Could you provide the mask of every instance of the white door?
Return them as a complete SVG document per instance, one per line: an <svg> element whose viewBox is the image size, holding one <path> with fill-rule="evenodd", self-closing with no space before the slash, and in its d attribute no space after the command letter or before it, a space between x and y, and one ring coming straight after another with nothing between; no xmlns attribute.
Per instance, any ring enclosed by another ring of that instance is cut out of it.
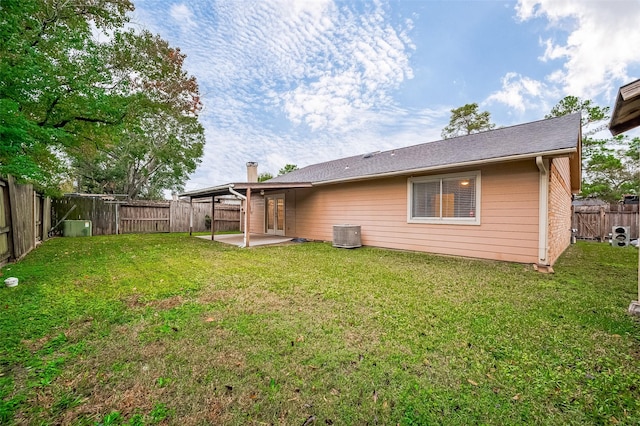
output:
<svg viewBox="0 0 640 426"><path fill-rule="evenodd" d="M281 235L285 235L285 199L283 194L279 194L281 195L266 196L265 207L266 205L266 230L268 234Z"/></svg>

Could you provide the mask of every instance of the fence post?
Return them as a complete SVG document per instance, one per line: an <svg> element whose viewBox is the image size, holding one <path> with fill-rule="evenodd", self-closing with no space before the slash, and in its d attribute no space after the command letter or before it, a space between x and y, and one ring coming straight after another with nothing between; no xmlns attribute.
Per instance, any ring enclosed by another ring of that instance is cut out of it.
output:
<svg viewBox="0 0 640 426"><path fill-rule="evenodd" d="M604 242L606 237L605 218L605 214L604 207L601 206L599 210L599 232L600 242Z"/></svg>
<svg viewBox="0 0 640 426"><path fill-rule="evenodd" d="M191 237L193 230L193 200L190 196L189 201L189 234Z"/></svg>
<svg viewBox="0 0 640 426"><path fill-rule="evenodd" d="M174 232L174 225L175 205L176 200L171 200L169 206L169 231L170 233Z"/></svg>
<svg viewBox="0 0 640 426"><path fill-rule="evenodd" d="M115 234L118 235L119 233L119 224L120 220L119 215L119 207L120 203L116 200L115 209Z"/></svg>

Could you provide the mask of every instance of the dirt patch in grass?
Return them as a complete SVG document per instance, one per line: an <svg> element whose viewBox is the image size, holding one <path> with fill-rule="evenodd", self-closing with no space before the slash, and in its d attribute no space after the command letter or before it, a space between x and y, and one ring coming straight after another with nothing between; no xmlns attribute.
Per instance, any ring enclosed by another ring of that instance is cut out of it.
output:
<svg viewBox="0 0 640 426"><path fill-rule="evenodd" d="M164 390L155 388L146 387L142 384L138 383L133 383L131 387L127 389L111 389L97 383L89 392L89 396L84 400L82 405L66 411L60 420L61 424L66 424L71 425L79 423L79 419L100 419L104 414L115 411L119 412L124 418L131 418L134 414L150 412L154 407L155 402L159 400Z"/></svg>
<svg viewBox="0 0 640 426"><path fill-rule="evenodd" d="M51 340L52 336L45 336L38 339L24 339L20 342L30 351L34 353L40 350Z"/></svg>
<svg viewBox="0 0 640 426"><path fill-rule="evenodd" d="M214 396L206 396L202 399L202 403L192 406L190 413L180 418L180 424L184 426L194 426L206 424L217 425L227 424L232 417L227 408L233 404L233 397L227 396L216 397Z"/></svg>

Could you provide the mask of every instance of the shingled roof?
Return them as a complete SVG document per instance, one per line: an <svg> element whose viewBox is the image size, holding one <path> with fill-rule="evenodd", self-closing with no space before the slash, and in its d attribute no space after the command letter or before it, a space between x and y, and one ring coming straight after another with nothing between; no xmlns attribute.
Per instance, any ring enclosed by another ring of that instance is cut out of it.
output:
<svg viewBox="0 0 640 426"><path fill-rule="evenodd" d="M566 156L576 152L580 149L581 126L580 113L542 120L444 140L426 143L393 150L364 154L311 165L272 179L266 182L273 183L288 183L299 182L324 183L373 178L382 175L391 175L474 165L522 158Z"/></svg>

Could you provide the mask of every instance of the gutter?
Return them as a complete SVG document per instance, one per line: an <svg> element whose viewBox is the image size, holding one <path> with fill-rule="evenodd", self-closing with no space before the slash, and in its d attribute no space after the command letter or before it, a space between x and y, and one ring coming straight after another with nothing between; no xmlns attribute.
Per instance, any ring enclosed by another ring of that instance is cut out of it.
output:
<svg viewBox="0 0 640 426"><path fill-rule="evenodd" d="M548 255L548 206L549 202L548 198L549 188L549 160L545 159L541 156L538 156L534 159L539 170L539 231L538 254L538 264L540 265L549 266Z"/></svg>
<svg viewBox="0 0 640 426"><path fill-rule="evenodd" d="M246 203L247 197L238 192L233 189L233 184L228 186L228 191L235 196L243 201L245 205L244 225L243 240L243 247L247 247L247 237L248 223L250 219L249 210L248 204Z"/></svg>
<svg viewBox="0 0 640 426"><path fill-rule="evenodd" d="M244 201L246 201L247 197L238 192L233 189L233 185L230 185L228 189L229 192L238 198Z"/></svg>
<svg viewBox="0 0 640 426"><path fill-rule="evenodd" d="M453 163L421 168L395 171L382 173L371 175L333 179L324 181L313 182L312 185L315 186L339 183L375 179L403 175L423 173L447 169L467 167L492 164L494 163L509 162L541 157L545 157L549 158L566 156L577 153L577 149L575 147L558 150L548 151L532 154L522 154L497 158L471 161L458 163Z"/></svg>

